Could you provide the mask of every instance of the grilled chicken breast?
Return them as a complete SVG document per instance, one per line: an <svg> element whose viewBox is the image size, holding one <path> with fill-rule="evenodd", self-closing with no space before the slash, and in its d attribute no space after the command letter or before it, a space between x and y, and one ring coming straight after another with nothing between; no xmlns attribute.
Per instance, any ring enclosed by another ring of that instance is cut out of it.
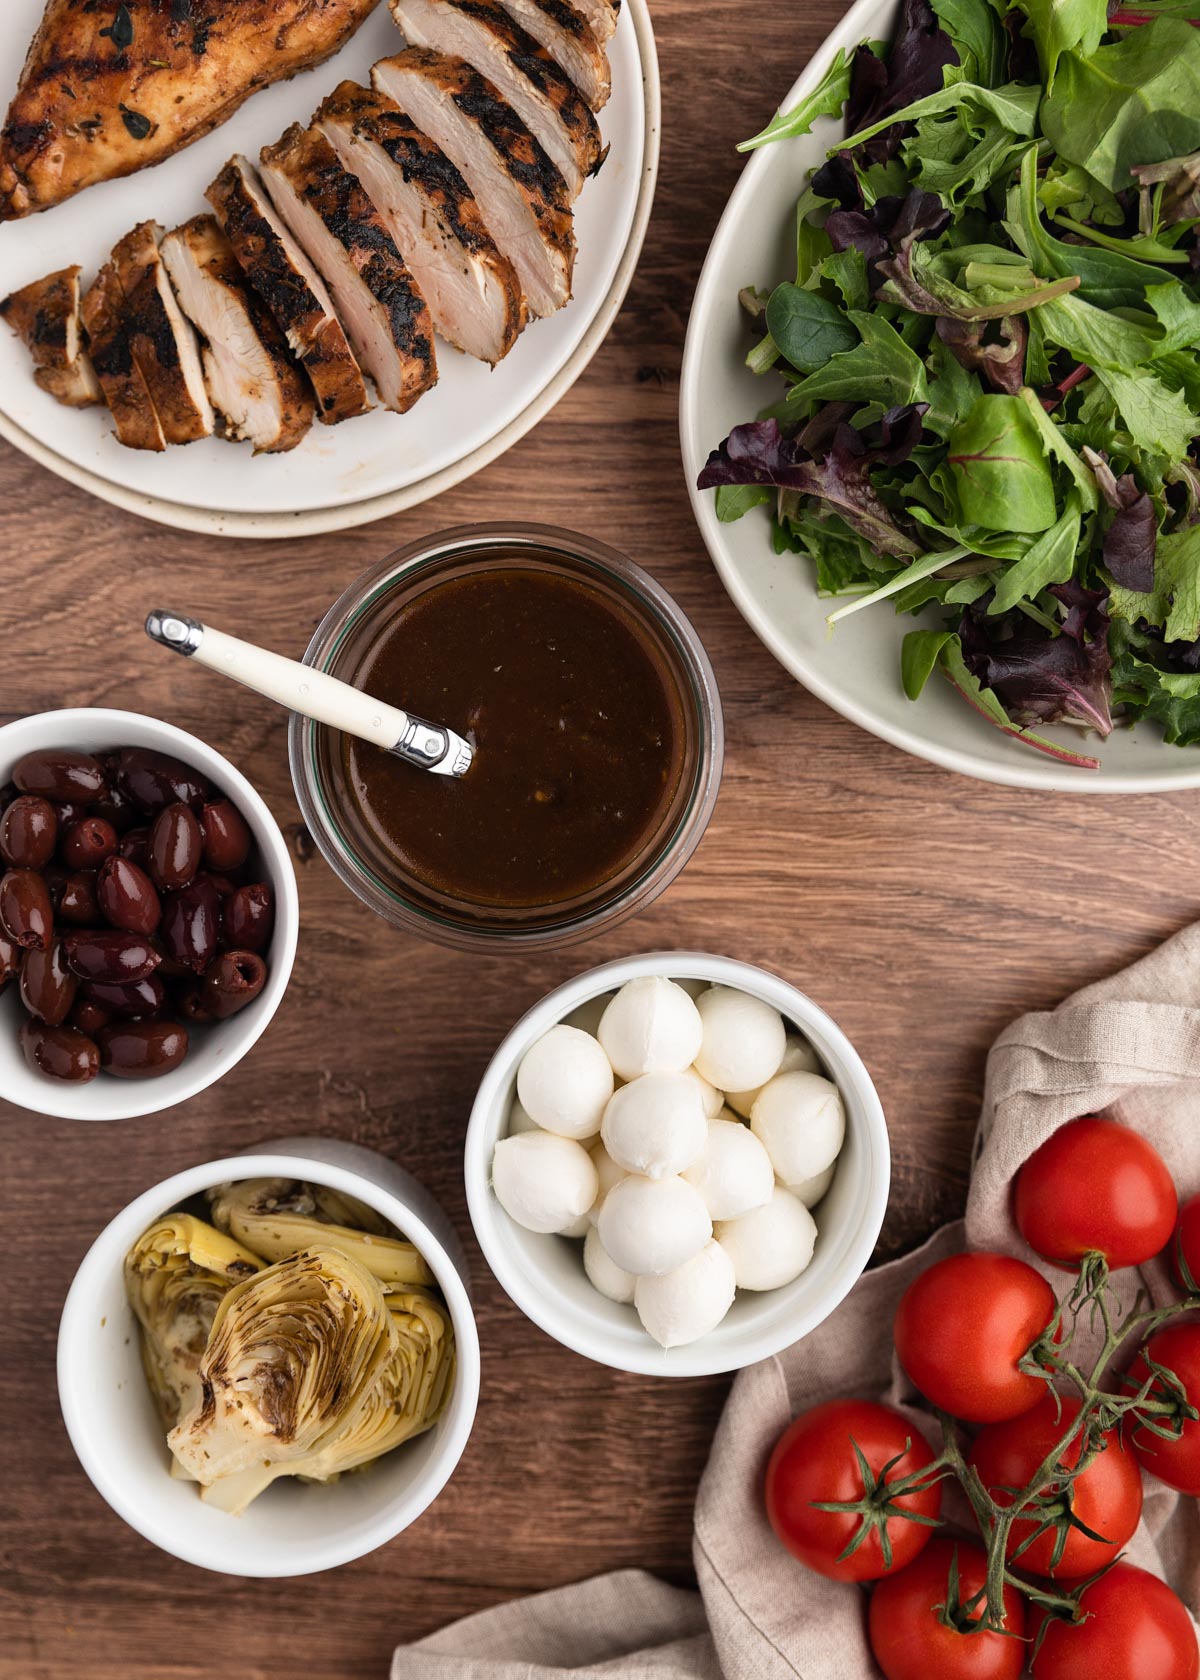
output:
<svg viewBox="0 0 1200 1680"><path fill-rule="evenodd" d="M405 52L376 64L371 72L375 86L394 100L439 145L465 179L499 248L512 261L533 314L547 317L570 300L574 252L573 222L565 181L528 129L489 83L464 60L410 47Z"/></svg>
<svg viewBox="0 0 1200 1680"><path fill-rule="evenodd" d="M51 207L96 182L129 174L166 158L222 123L256 90L319 63L338 50L375 7L379 0L137 0L121 7L106 0L47 0L44 17L31 45L19 85L0 136L0 221Z"/></svg>
<svg viewBox="0 0 1200 1680"><path fill-rule="evenodd" d="M432 323L428 309L386 227L360 182L342 166L327 138L317 129L293 125L275 145L264 149L261 159L264 180L279 213L326 280L358 360L371 376L384 407L405 413L437 380Z"/></svg>
<svg viewBox="0 0 1200 1680"><path fill-rule="evenodd" d="M386 95L347 80L322 104L315 119L347 170L358 177L383 220L428 305L435 330L456 347L494 366L512 347L526 320L525 298L511 261L499 252L465 180L442 150Z"/></svg>
<svg viewBox="0 0 1200 1680"><path fill-rule="evenodd" d="M123 316L125 297L113 262L106 263L81 302L81 316L88 338L93 365L112 416L119 441L130 448L162 452L167 445L144 378L134 358Z"/></svg>
<svg viewBox="0 0 1200 1680"><path fill-rule="evenodd" d="M146 384L167 444L186 444L212 434L215 420L204 382L198 342L194 330L179 309L157 244L163 230L150 221L139 224L113 250L111 261L124 295L121 317L134 358Z"/></svg>
<svg viewBox="0 0 1200 1680"><path fill-rule="evenodd" d="M90 359L84 347L80 319L80 268L74 265L26 285L0 302L0 314L26 345L33 359L35 382L64 405L83 408L105 400Z"/></svg>
<svg viewBox="0 0 1200 1680"><path fill-rule="evenodd" d="M584 97L593 112L598 112L608 101L611 91L611 75L606 55L587 18L567 0L501 0L505 11L552 56Z"/></svg>
<svg viewBox="0 0 1200 1680"><path fill-rule="evenodd" d="M562 174L572 197L578 194L586 177L601 162L601 141L595 118L577 89L549 53L511 19L498 0L389 0L391 11L408 44L462 58L490 82L522 119Z"/></svg>
<svg viewBox="0 0 1200 1680"><path fill-rule="evenodd" d="M615 32L619 17L621 0L572 0L577 10L581 13L589 24L598 42L602 45L606 44Z"/></svg>
<svg viewBox="0 0 1200 1680"><path fill-rule="evenodd" d="M365 384L324 282L277 215L248 160L235 155L205 193L248 281L273 315L293 353L302 364L316 394L318 418L331 425L369 411L372 405Z"/></svg>
<svg viewBox="0 0 1200 1680"><path fill-rule="evenodd" d="M204 338L203 363L209 395L226 422L227 435L252 441L256 452L282 452L295 448L311 428L315 410L308 382L291 357L282 333L264 302L247 283L230 244L213 215L199 215L165 237L160 250L181 308Z"/></svg>

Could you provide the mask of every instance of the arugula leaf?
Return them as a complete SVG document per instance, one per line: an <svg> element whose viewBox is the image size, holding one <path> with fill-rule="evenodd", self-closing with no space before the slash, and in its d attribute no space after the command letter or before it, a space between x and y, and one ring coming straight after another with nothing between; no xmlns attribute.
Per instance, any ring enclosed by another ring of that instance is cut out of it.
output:
<svg viewBox="0 0 1200 1680"><path fill-rule="evenodd" d="M795 385L786 402L790 412L803 412L802 406L814 401L845 400L867 406L878 405L881 411L926 400L926 372L920 357L906 344L892 324L879 314L855 311L846 317L861 336L859 345L830 357L829 362Z"/></svg>
<svg viewBox="0 0 1200 1680"><path fill-rule="evenodd" d="M1053 525L1057 517L1053 481L1040 436L1021 397L986 392L977 399L968 416L950 436L946 458L961 515L968 522L1016 532L1040 532Z"/></svg>
<svg viewBox="0 0 1200 1680"><path fill-rule="evenodd" d="M1078 49L1086 57L1095 52L1108 28L1106 0L1010 0L1009 11L1019 10L1025 14L1038 54L1047 91L1053 88L1059 59L1064 53Z"/></svg>
<svg viewBox="0 0 1200 1680"><path fill-rule="evenodd" d="M857 148L896 123L905 123L968 106L990 114L1001 127L1012 135L1032 138L1036 132L1036 121L1040 100L1040 89L1012 83L998 89L991 89L972 83L956 82L928 95L837 143L834 150L843 151Z"/></svg>
<svg viewBox="0 0 1200 1680"><path fill-rule="evenodd" d="M1062 516L1033 542L1022 559L1012 564L999 578L988 613L995 614L1007 611L1025 599L1033 599L1045 588L1068 581L1073 575L1081 532L1081 510L1078 496L1071 493Z"/></svg>
<svg viewBox="0 0 1200 1680"><path fill-rule="evenodd" d="M793 138L809 133L814 123L821 117L834 117L840 115L850 91L851 73L851 59L844 50L839 50L817 87L794 107L786 111L780 111L765 128L752 138L737 145L738 152L746 152L778 140Z"/></svg>
<svg viewBox="0 0 1200 1680"><path fill-rule="evenodd" d="M860 341L859 335L842 310L819 293L809 291L785 281L771 294L766 313L768 331L779 351L793 367L804 373L811 372L827 363L832 356L854 348Z"/></svg>
<svg viewBox="0 0 1200 1680"><path fill-rule="evenodd" d="M901 678L905 693L909 700L914 701L918 699L934 669L938 666L943 649L956 636L952 630L920 630L908 632L903 639L901 653Z"/></svg>
<svg viewBox="0 0 1200 1680"><path fill-rule="evenodd" d="M1162 629L1167 642L1194 642L1200 635L1200 525L1188 525L1174 533L1160 534L1156 545L1154 587L1151 592L1143 593L1114 586L1110 592L1113 613L1134 625L1140 620Z"/></svg>

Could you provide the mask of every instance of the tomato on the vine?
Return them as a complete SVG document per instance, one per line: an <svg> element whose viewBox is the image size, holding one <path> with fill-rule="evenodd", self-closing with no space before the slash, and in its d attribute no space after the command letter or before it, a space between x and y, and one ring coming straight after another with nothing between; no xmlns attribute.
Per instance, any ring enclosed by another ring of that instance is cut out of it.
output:
<svg viewBox="0 0 1200 1680"><path fill-rule="evenodd" d="M898 1305L893 1335L899 1359L909 1377L933 1405L967 1422L986 1423L1012 1418L1032 1408L1046 1392L1046 1380L1018 1369L1018 1363L1045 1332L1056 1310L1055 1294L1045 1279L1024 1261L998 1253L972 1252L951 1256L932 1265L909 1286Z"/></svg>
<svg viewBox="0 0 1200 1680"><path fill-rule="evenodd" d="M1184 1419L1178 1437L1170 1440L1144 1425L1134 1426L1129 1436L1134 1454L1143 1468L1182 1493L1200 1496L1200 1419ZM1130 1369L1130 1380L1140 1389L1152 1370L1145 1357L1175 1374L1182 1385L1188 1404L1200 1411L1200 1325L1192 1323L1169 1324L1152 1335ZM1170 1385L1159 1379L1149 1396L1156 1400L1178 1398Z"/></svg>
<svg viewBox="0 0 1200 1680"><path fill-rule="evenodd" d="M1172 1271L1176 1281L1185 1291L1200 1290L1200 1194L1189 1199L1180 1209L1171 1250Z"/></svg>
<svg viewBox="0 0 1200 1680"><path fill-rule="evenodd" d="M934 1456L922 1436L894 1409L872 1401L842 1400L820 1404L798 1416L778 1440L766 1475L766 1509L774 1531L790 1552L811 1569L833 1580L870 1581L904 1567L927 1545L941 1506L941 1486L935 1481L893 1498L891 1488L929 1466ZM819 1510L817 1503L862 1504L865 1517L855 1510Z"/></svg>
<svg viewBox="0 0 1200 1680"><path fill-rule="evenodd" d="M1064 1517L1065 1541L1055 1563L1059 1534L1053 1526L1038 1533L1046 1513L1017 1518L1011 1525L1007 1553L1014 1566L1024 1574L1049 1575L1063 1579L1081 1578L1111 1562L1134 1534L1142 1509L1142 1486L1138 1468L1115 1429L1106 1434L1103 1447L1073 1482L1062 1484L1073 1522ZM980 1429L968 1458L998 1505L1012 1505L1015 1490L1024 1488L1078 1415L1082 1404L1077 1398L1047 1392L1037 1406L1017 1418ZM1079 1463L1083 1441L1077 1435L1058 1461L1069 1470ZM1104 1539L1090 1539L1084 1528Z"/></svg>
<svg viewBox="0 0 1200 1680"><path fill-rule="evenodd" d="M961 1608L984 1588L987 1571L986 1553L976 1542L937 1537L906 1568L880 1582L872 1592L868 1614L868 1633L871 1649L887 1680L1018 1680L1026 1662L1026 1608L1020 1593L1009 1585L1003 1589L1005 1631L968 1628L979 1618L980 1606L974 1606L968 1616Z"/></svg>
<svg viewBox="0 0 1200 1680"><path fill-rule="evenodd" d="M1087 1116L1068 1123L1050 1136L1022 1165L1014 1182L1013 1213L1022 1236L1042 1259L1074 1271L1087 1254L1095 1252L1104 1256L1110 1269L1141 1264L1158 1254L1171 1237L1177 1213L1177 1194L1165 1162L1149 1142L1132 1129L1101 1117Z"/></svg>
<svg viewBox="0 0 1200 1680"><path fill-rule="evenodd" d="M1084 1590L1081 1600L1081 1620L1075 1624L1050 1618L1030 1667L1035 1680L1196 1680L1200 1670L1200 1653L1192 1621L1178 1596L1160 1579L1128 1563L1118 1562Z"/></svg>

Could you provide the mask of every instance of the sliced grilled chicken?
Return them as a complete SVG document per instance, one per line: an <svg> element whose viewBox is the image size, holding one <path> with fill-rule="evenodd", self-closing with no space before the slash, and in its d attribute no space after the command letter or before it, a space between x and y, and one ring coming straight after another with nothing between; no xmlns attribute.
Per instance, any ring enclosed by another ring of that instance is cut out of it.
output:
<svg viewBox="0 0 1200 1680"><path fill-rule="evenodd" d="M533 314L547 317L570 300L574 255L573 221L564 179L523 123L489 83L463 60L411 47L403 53L375 64L371 75L376 87L395 101L438 144L465 178L501 251L512 261Z"/></svg>
<svg viewBox="0 0 1200 1680"><path fill-rule="evenodd" d="M572 0L576 7L588 22L598 42L605 45L615 32L620 14L621 0Z"/></svg>
<svg viewBox="0 0 1200 1680"><path fill-rule="evenodd" d="M229 435L251 441L256 452L284 452L296 447L311 428L315 410L308 382L290 356L283 335L263 301L247 283L230 244L213 215L199 215L165 237L161 253L181 308L206 340L202 355L209 396L226 420Z"/></svg>
<svg viewBox="0 0 1200 1680"><path fill-rule="evenodd" d="M33 359L35 382L61 403L74 407L85 407L105 400L90 359L84 347L80 321L80 267L72 266L30 283L0 302L0 314L26 345Z"/></svg>
<svg viewBox="0 0 1200 1680"><path fill-rule="evenodd" d="M562 174L572 197L577 195L586 177L601 162L601 142L595 118L577 89L549 53L511 19L498 0L389 0L392 13L409 44L460 57L479 71L517 112Z"/></svg>
<svg viewBox="0 0 1200 1680"><path fill-rule="evenodd" d="M106 263L81 302L81 318L88 337L93 365L112 416L119 441L129 448L162 452L167 445L147 384L134 358L124 318L125 297L113 262Z"/></svg>
<svg viewBox="0 0 1200 1680"><path fill-rule="evenodd" d="M608 60L601 44L584 14L567 0L501 0L505 11L552 56L584 97L593 112L598 112L608 101L611 91L611 78Z"/></svg>
<svg viewBox="0 0 1200 1680"><path fill-rule="evenodd" d="M327 282L356 355L373 380L383 405L394 412L406 412L438 379L431 321L428 309L383 222L360 182L341 165L328 139L317 129L293 125L276 144L262 152L263 178L279 212Z"/></svg>
<svg viewBox="0 0 1200 1680"><path fill-rule="evenodd" d="M523 327L526 315L524 296L512 263L498 250L464 178L441 149L388 96L346 80L322 105L315 119L348 170L359 179L383 219L429 307L435 330L464 352L494 365L508 352Z"/></svg>
<svg viewBox="0 0 1200 1680"><path fill-rule="evenodd" d="M239 155L232 158L206 192L245 276L273 315L294 354L302 364L316 393L318 418L328 425L368 412L372 405L364 381L323 280L277 215L248 159Z"/></svg>
<svg viewBox="0 0 1200 1680"><path fill-rule="evenodd" d="M125 298L122 314L134 358L149 390L166 442L183 445L213 434L214 418L204 381L198 342L193 328L180 311L161 259L158 241L163 230L149 220L138 225L114 248L111 259Z"/></svg>

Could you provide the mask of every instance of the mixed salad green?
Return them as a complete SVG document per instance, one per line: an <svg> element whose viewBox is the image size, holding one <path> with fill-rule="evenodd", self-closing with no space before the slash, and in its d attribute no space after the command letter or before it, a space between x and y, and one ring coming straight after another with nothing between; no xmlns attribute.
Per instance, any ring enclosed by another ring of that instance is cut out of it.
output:
<svg viewBox="0 0 1200 1680"><path fill-rule="evenodd" d="M796 216L796 279L741 295L758 335L747 364L786 379L786 393L715 449L699 478L726 522L769 502L776 549L808 557L822 595L850 598L828 614L831 622L881 602L937 620L903 637L901 681L913 700L938 669L993 723L1057 758L1091 768L1097 762L1034 733L1037 725L1068 721L1107 735L1116 720L1155 719L1171 743L1200 742L1200 31L1188 21L1199 0L1136 0L1136 10L1089 0L904 0L895 39L837 55L816 91L747 143L747 149L806 133L818 117L843 114L847 132L801 193Z"/></svg>

